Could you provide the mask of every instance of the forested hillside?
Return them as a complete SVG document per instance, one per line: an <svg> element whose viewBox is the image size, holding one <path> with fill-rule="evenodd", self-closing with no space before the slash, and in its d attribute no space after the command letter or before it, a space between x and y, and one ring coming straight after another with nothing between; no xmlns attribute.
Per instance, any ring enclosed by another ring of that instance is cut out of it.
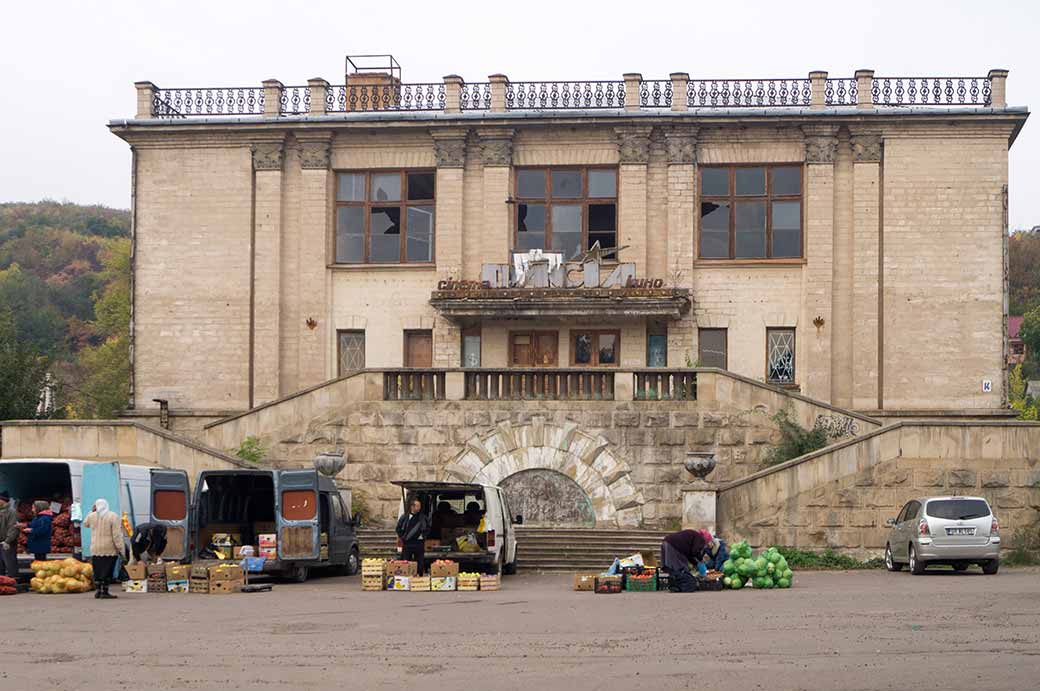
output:
<svg viewBox="0 0 1040 691"><path fill-rule="evenodd" d="M33 417L45 374L49 373L55 382L55 417L109 417L125 406L128 383L129 269L129 211L46 201L37 203L0 203L0 419Z"/></svg>

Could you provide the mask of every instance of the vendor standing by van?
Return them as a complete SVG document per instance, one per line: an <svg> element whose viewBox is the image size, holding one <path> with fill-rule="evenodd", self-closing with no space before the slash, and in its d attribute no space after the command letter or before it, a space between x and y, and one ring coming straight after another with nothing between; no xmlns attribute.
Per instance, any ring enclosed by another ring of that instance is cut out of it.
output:
<svg viewBox="0 0 1040 691"><path fill-rule="evenodd" d="M402 559L406 561L415 561L417 565L418 576L424 575L424 552L425 538L429 531L429 525L427 517L422 513L422 504L420 499L413 497L409 503L409 512L401 516L396 527L396 533L402 544Z"/></svg>
<svg viewBox="0 0 1040 691"><path fill-rule="evenodd" d="M2 491L0 495L0 553L0 574L12 578L17 578L18 574L17 552L20 530L17 514L8 492Z"/></svg>

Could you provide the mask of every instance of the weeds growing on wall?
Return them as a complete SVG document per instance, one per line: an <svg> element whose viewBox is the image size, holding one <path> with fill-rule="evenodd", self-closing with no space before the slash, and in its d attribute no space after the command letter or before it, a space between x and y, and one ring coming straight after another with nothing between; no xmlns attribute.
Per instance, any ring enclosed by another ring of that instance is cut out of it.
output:
<svg viewBox="0 0 1040 691"><path fill-rule="evenodd" d="M783 555L792 569L839 570L872 569L884 567L883 559L875 558L864 561L845 555L837 553L829 549L821 552L816 552L787 547L778 547L778 551Z"/></svg>
<svg viewBox="0 0 1040 691"><path fill-rule="evenodd" d="M258 465L263 461L266 456L267 450L259 439L254 436L247 436L234 453L235 456L253 465Z"/></svg>
<svg viewBox="0 0 1040 691"><path fill-rule="evenodd" d="M1027 566L1040 565L1040 519L1031 525L1016 531L1003 550L1001 557L1001 564L1009 566Z"/></svg>
<svg viewBox="0 0 1040 691"><path fill-rule="evenodd" d="M357 489L353 489L351 495L351 514L360 517L363 523L368 523L371 516L371 509L368 503L368 498L366 493Z"/></svg>
<svg viewBox="0 0 1040 691"><path fill-rule="evenodd" d="M834 436L819 424L815 425L812 429L806 429L797 423L786 409L781 409L770 418L778 425L781 436L780 442L771 448L763 459L763 465L768 466L776 465L827 446Z"/></svg>

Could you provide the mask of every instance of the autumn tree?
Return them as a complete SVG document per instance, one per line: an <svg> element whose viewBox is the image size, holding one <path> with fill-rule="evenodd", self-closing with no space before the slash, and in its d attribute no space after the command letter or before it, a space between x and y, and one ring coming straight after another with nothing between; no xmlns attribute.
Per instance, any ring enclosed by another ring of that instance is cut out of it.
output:
<svg viewBox="0 0 1040 691"><path fill-rule="evenodd" d="M48 360L27 342L19 339L16 329L14 316L10 308L0 306L0 420L27 419L36 417L37 408L44 385L48 367Z"/></svg>

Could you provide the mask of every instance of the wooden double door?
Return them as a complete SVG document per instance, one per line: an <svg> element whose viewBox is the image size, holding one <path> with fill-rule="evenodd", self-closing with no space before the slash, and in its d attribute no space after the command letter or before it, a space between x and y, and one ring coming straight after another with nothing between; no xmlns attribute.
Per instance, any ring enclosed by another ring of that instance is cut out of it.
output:
<svg viewBox="0 0 1040 691"><path fill-rule="evenodd" d="M410 368L432 368L432 353L433 347L432 330L407 330L404 335L404 366Z"/></svg>

